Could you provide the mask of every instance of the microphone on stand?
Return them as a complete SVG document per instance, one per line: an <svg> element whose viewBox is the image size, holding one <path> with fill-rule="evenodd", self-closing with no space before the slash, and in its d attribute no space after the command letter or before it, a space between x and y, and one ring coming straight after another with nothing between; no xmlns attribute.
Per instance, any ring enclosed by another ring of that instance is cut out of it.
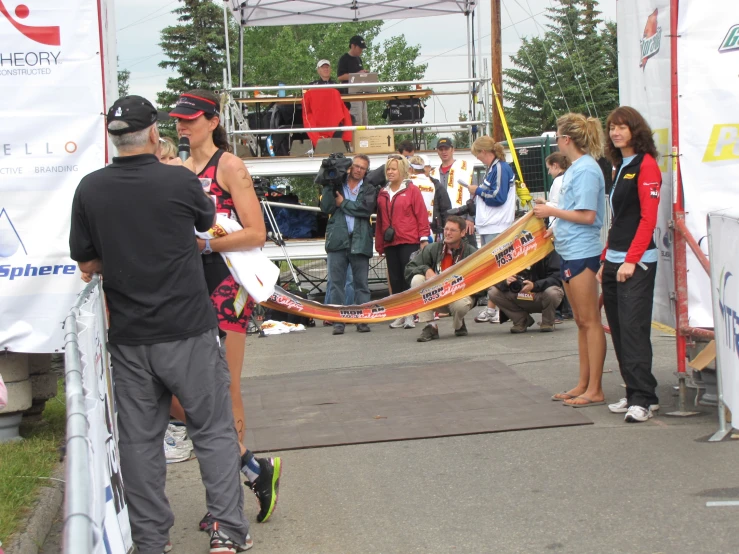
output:
<svg viewBox="0 0 739 554"><path fill-rule="evenodd" d="M181 137L179 141L178 151L178 155L183 163L190 157L190 142L188 137Z"/></svg>

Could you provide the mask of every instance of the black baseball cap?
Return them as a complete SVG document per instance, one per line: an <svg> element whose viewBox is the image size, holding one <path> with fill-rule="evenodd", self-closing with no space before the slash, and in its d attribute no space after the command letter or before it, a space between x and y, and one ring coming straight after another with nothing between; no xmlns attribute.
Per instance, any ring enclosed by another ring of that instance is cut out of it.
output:
<svg viewBox="0 0 739 554"><path fill-rule="evenodd" d="M366 43L363 37L358 35L355 35L350 39L349 44L352 45L356 45L363 49L366 49L367 47Z"/></svg>
<svg viewBox="0 0 739 554"><path fill-rule="evenodd" d="M109 134L114 135L122 135L133 132L144 130L159 121L169 118L165 113L157 111L151 103L147 99L140 96L130 95L118 99L110 108L107 115L107 124ZM110 130L109 126L112 121L121 121L127 123L128 127L121 129Z"/></svg>
<svg viewBox="0 0 739 554"><path fill-rule="evenodd" d="M195 119L202 115L219 115L219 107L217 103L212 100L188 93L181 95L177 101L174 109L169 114L170 116L188 120Z"/></svg>
<svg viewBox="0 0 739 554"><path fill-rule="evenodd" d="M448 147L453 148L453 143L451 139L449 138L440 138L437 142L436 146L436 150L442 147Z"/></svg>

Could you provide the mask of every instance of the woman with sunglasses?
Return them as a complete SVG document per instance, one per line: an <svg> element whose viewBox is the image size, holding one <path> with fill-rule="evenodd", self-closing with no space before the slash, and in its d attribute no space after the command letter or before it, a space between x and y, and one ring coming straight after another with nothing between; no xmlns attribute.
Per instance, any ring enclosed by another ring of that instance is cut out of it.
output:
<svg viewBox="0 0 739 554"><path fill-rule="evenodd" d="M610 193L611 207L613 217L606 247L603 251L598 279L602 284L605 311L622 377L626 386L626 397L608 407L612 413L625 413L624 420L631 423L647 421L659 407L656 391L657 382L652 373L652 347L650 337L656 268L659 254L653 238L660 200L661 172L656 160L658 155L650 126L638 111L630 107L623 106L614 110L607 118L606 154L616 169L616 179Z"/></svg>
<svg viewBox="0 0 739 554"><path fill-rule="evenodd" d="M602 388L602 375L606 349L605 335L599 309L599 293L596 275L600 268L600 256L602 249L600 234L605 212L605 180L596 159L603 153L603 132L599 119L570 113L558 118L556 141L560 151L572 162L564 177L557 207L548 206L543 199L538 199L534 209L535 216L541 218L554 217L558 220L553 230L555 247L561 258L561 277L578 327L579 379L575 387L553 396L553 400L561 400L567 405L578 408L604 404L605 400Z"/></svg>
<svg viewBox="0 0 739 554"><path fill-rule="evenodd" d="M236 430L241 444L242 470L261 505L256 521L264 522L272 515L277 499L281 466L280 458L256 458L243 445L246 426L240 383L244 359L247 326L254 304L250 297L240 314L236 306L236 296L239 289L220 253L261 248L267 240L264 219L251 177L242 160L231 154L225 129L220 125L220 101L211 91L196 89L181 95L170 115L177 119L176 127L179 138L186 137L190 140L191 156L184 164L196 173L215 201L217 213L225 215L239 222L243 230L218 238L208 240L196 239L203 258L203 265L211 299L216 311L221 335L225 337L225 355L231 376L230 390ZM184 422L184 414L178 404L173 402L173 415ZM211 531L210 513L200 523L201 530Z"/></svg>

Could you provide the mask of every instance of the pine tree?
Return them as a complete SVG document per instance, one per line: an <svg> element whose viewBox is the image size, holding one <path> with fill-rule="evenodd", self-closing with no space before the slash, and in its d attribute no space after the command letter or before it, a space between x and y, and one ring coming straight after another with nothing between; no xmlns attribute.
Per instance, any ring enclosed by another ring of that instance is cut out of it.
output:
<svg viewBox="0 0 739 554"><path fill-rule="evenodd" d="M615 43L616 23L603 23L595 0L562 0L559 7L548 8L547 30L543 37L524 40L516 55L511 57L514 67L505 71L506 90L504 96L509 107L508 118L514 136L529 136L555 129L557 117L569 111L596 116L604 120L608 113L618 105L618 81Z"/></svg>
<svg viewBox="0 0 739 554"><path fill-rule="evenodd" d="M179 24L165 28L162 32L160 45L166 57L159 65L163 68L173 70L174 76L167 79L166 90L157 94L157 102L161 109L172 108L180 93L196 88L202 88L216 90L221 89L223 84L223 69L225 65L225 35L223 25L223 9L210 0L180 0L184 5L173 11L178 15ZM236 29L234 25L231 30L232 36Z"/></svg>

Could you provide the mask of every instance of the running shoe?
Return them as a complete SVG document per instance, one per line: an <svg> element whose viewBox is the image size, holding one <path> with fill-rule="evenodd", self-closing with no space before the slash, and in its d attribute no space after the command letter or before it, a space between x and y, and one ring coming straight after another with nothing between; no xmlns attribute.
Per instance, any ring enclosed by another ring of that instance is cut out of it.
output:
<svg viewBox="0 0 739 554"><path fill-rule="evenodd" d="M400 317L393 321L389 326L390 328L394 329L398 329L403 328L405 323L405 319L404 317Z"/></svg>
<svg viewBox="0 0 739 554"><path fill-rule="evenodd" d="M254 483L248 482L244 483L251 488L257 498L260 506L260 510L257 516L257 522L262 523L267 521L272 515L277 505L281 472L281 458L277 457L273 458L258 458L257 460L260 466L260 473Z"/></svg>
<svg viewBox="0 0 739 554"><path fill-rule="evenodd" d="M624 421L631 423L640 422L645 422L649 419L653 417L652 411L644 408L640 406L632 406L629 407L624 419Z"/></svg>
<svg viewBox="0 0 739 554"><path fill-rule="evenodd" d="M247 551L253 547L253 541L248 533L244 544L238 544L230 538L222 531L218 530L218 523L214 521L210 542L210 554L234 554Z"/></svg>
<svg viewBox="0 0 739 554"><path fill-rule="evenodd" d="M626 398L621 398L617 403L609 404L608 409L613 413L626 413L629 408ZM660 408L659 404L654 404L648 408L653 412L657 412Z"/></svg>
<svg viewBox="0 0 739 554"><path fill-rule="evenodd" d="M415 316L408 316L404 318L405 320L403 326L404 329L410 329L415 328Z"/></svg>

